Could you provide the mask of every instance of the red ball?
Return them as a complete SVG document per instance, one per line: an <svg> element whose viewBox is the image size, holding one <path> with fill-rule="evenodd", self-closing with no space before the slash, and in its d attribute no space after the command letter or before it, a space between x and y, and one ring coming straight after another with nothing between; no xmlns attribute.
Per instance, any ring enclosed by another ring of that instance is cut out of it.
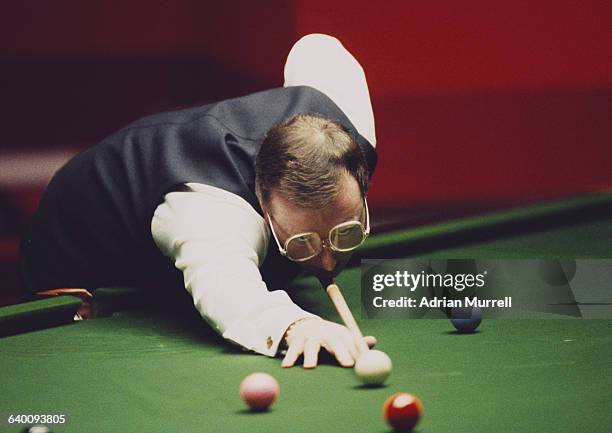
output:
<svg viewBox="0 0 612 433"><path fill-rule="evenodd" d="M240 385L240 396L253 411L262 411L266 410L275 402L278 397L280 392L280 388L277 381L270 375L266 373L259 372L248 375Z"/></svg>
<svg viewBox="0 0 612 433"><path fill-rule="evenodd" d="M410 394L403 392L392 394L386 401L383 406L383 416L392 427L398 431L408 431L412 430L419 420L423 412L423 406L420 400L416 397Z"/></svg>

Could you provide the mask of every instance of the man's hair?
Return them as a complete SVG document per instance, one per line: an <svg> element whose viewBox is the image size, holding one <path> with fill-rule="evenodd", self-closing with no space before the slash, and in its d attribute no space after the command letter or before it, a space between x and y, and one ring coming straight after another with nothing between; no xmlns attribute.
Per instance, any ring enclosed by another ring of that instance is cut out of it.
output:
<svg viewBox="0 0 612 433"><path fill-rule="evenodd" d="M285 123L271 128L266 135L256 159L256 193L264 205L269 204L270 194L273 189L291 202L302 207L317 209L325 207L332 202L340 191L340 182L345 174L350 174L358 183L361 193L365 196L368 186L368 171L365 159L356 142L346 128L336 121L315 115L298 114Z"/></svg>

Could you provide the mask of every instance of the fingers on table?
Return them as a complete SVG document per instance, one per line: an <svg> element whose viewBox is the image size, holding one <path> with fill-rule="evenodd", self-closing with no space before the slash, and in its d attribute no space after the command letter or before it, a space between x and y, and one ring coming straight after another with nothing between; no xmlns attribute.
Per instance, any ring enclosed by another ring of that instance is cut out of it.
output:
<svg viewBox="0 0 612 433"><path fill-rule="evenodd" d="M296 361L299 357L304 351L304 346L305 342L304 339L293 340L287 349L286 354L281 364L281 367L286 368L294 366Z"/></svg>
<svg viewBox="0 0 612 433"><path fill-rule="evenodd" d="M340 338L336 337L332 337L324 341L314 338L294 340L288 348L280 367L287 368L294 366L300 356L304 355L303 367L307 369L311 369L316 367L318 363L318 358L321 347L322 347L335 357L339 364L343 367L353 367L356 357L357 349L355 345L348 344Z"/></svg>
<svg viewBox="0 0 612 433"><path fill-rule="evenodd" d="M365 336L364 338L369 348L371 349L376 345L377 341L375 337L373 336Z"/></svg>
<svg viewBox="0 0 612 433"><path fill-rule="evenodd" d="M304 348L304 360L303 367L308 369L310 368L314 368L317 366L318 356L321 346L321 341L316 338L311 338L306 341Z"/></svg>
<svg viewBox="0 0 612 433"><path fill-rule="evenodd" d="M298 358L303 354L304 358L303 367L308 369L317 367L318 356L321 346L320 340L316 338L309 338L308 340L300 339L294 340L287 350L287 352L281 364L281 367L286 368L294 366Z"/></svg>
<svg viewBox="0 0 612 433"><path fill-rule="evenodd" d="M353 336L347 330L347 333L342 337L342 341L351 358L352 358L354 362L358 357L359 355L359 349L355 341Z"/></svg>
<svg viewBox="0 0 612 433"><path fill-rule="evenodd" d="M323 342L323 347L330 353L334 355L339 364L343 367L353 367L355 358L354 354L356 350L356 346L349 341L348 344L340 338L336 337L331 337L325 342Z"/></svg>

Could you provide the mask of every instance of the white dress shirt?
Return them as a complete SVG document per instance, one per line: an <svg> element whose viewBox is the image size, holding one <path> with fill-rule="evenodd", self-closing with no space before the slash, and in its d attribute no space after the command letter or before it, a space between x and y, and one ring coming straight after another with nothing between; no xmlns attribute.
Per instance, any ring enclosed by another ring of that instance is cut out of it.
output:
<svg viewBox="0 0 612 433"><path fill-rule="evenodd" d="M169 192L156 210L150 226L156 244L183 274L185 288L192 295L195 306L203 318L219 333L228 340L250 350L269 356L275 356L282 338L289 325L297 320L314 315L294 304L284 290L269 291L262 279L259 269L266 255L270 232L263 218L242 197L218 188L198 183L186 183L187 191ZM375 146L374 119L364 72L360 65L335 37L319 34L311 34L302 38L292 47L285 65L285 87L304 85L312 87L326 94L347 116L361 135Z"/></svg>

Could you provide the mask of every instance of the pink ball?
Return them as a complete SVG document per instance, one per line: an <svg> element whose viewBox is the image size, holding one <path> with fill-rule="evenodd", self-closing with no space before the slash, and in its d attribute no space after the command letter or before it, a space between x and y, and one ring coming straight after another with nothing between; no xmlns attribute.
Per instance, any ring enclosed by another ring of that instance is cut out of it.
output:
<svg viewBox="0 0 612 433"><path fill-rule="evenodd" d="M240 396L252 410L256 410L260 411L267 410L275 401L279 397L280 390L278 382L269 374L260 372L256 372L249 375L240 383Z"/></svg>

